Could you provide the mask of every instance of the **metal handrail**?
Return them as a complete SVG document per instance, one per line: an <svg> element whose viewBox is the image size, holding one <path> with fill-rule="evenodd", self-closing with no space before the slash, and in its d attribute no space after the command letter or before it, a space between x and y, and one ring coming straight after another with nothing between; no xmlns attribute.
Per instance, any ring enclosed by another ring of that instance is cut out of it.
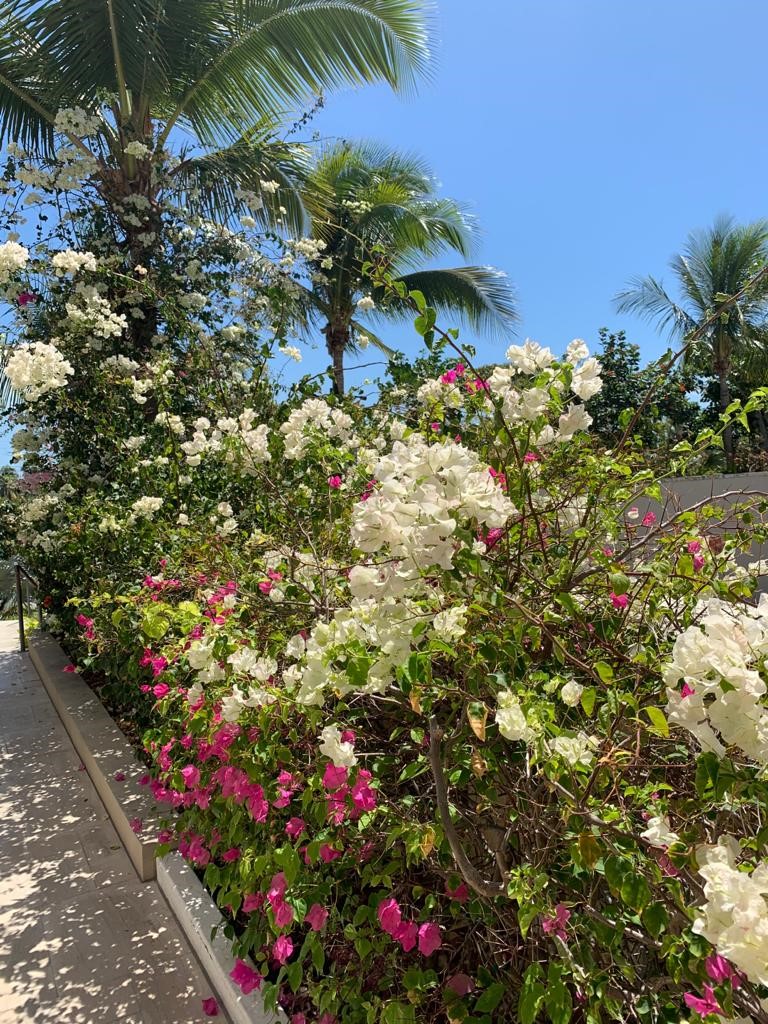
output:
<svg viewBox="0 0 768 1024"><path fill-rule="evenodd" d="M22 581L23 576L33 587L37 596L38 618L39 627L43 626L43 608L38 583L25 567L16 559L14 561L18 618L20 651L24 652L27 648L24 618L24 593Z"/></svg>

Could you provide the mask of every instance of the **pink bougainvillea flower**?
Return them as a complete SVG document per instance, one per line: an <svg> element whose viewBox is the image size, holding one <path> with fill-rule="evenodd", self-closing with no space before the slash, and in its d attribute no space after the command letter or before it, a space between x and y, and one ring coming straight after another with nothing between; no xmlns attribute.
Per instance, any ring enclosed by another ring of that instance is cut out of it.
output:
<svg viewBox="0 0 768 1024"><path fill-rule="evenodd" d="M278 928L285 928L290 926L294 919L294 911L292 906L283 900L280 900L272 905L274 915L275 923Z"/></svg>
<svg viewBox="0 0 768 1024"><path fill-rule="evenodd" d="M619 595L611 591L610 596L611 602L617 610L625 609L627 607L629 599L627 594Z"/></svg>
<svg viewBox="0 0 768 1024"><path fill-rule="evenodd" d="M328 486L332 489L339 489L342 484L342 477L338 475L333 475L328 478Z"/></svg>
<svg viewBox="0 0 768 1024"><path fill-rule="evenodd" d="M659 851L656 856L657 862L663 873L665 875L669 877L676 877L680 875L680 871L672 862L667 853L663 851Z"/></svg>
<svg viewBox="0 0 768 1024"><path fill-rule="evenodd" d="M63 672L68 673L75 673L77 670L74 664L67 664L62 670Z"/></svg>
<svg viewBox="0 0 768 1024"><path fill-rule="evenodd" d="M130 827L135 834L140 834L143 829L143 820L139 818L131 819L129 823Z"/></svg>
<svg viewBox="0 0 768 1024"><path fill-rule="evenodd" d="M305 822L299 817L292 817L287 823L285 829L287 835L294 839L300 836L306 827Z"/></svg>
<svg viewBox="0 0 768 1024"><path fill-rule="evenodd" d="M242 992L246 995L255 990L260 989L263 979L256 971L242 960L238 958L230 974L231 979L240 987Z"/></svg>
<svg viewBox="0 0 768 1024"><path fill-rule="evenodd" d="M356 741L356 734L354 730L346 729L341 732L341 743L350 743L354 745Z"/></svg>
<svg viewBox="0 0 768 1024"><path fill-rule="evenodd" d="M708 985L703 986L704 996L700 997L690 993L684 994L684 1000L687 1007L693 1010L701 1016L704 1017L710 1014L722 1014L723 1012L714 995L712 986Z"/></svg>
<svg viewBox="0 0 768 1024"><path fill-rule="evenodd" d="M739 988L742 982L742 978L738 971L735 970L729 961L720 954L714 953L709 956L705 962L705 970L709 977L717 984L721 984L729 979L734 988Z"/></svg>
<svg viewBox="0 0 768 1024"><path fill-rule="evenodd" d="M167 668L169 663L166 658L162 656L158 656L151 660L151 666L153 674L156 677L160 675Z"/></svg>
<svg viewBox="0 0 768 1024"><path fill-rule="evenodd" d="M562 904L558 904L555 909L555 914L550 917L543 917L542 924L543 931L547 934L553 934L564 942L568 939L566 928L571 916L571 912Z"/></svg>
<svg viewBox="0 0 768 1024"><path fill-rule="evenodd" d="M656 515L650 511L643 517L642 524L645 527L652 527L656 523L657 519Z"/></svg>
<svg viewBox="0 0 768 1024"><path fill-rule="evenodd" d="M219 1009L217 1001L214 997L209 997L202 1000L202 1007L205 1014L210 1017L215 1017L219 1015Z"/></svg>
<svg viewBox="0 0 768 1024"><path fill-rule="evenodd" d="M437 432L440 430L440 426L441 426L439 422L435 421L430 424L430 427L433 432Z"/></svg>
<svg viewBox="0 0 768 1024"><path fill-rule="evenodd" d="M321 931L325 924L329 915L329 911L316 902L309 909L305 916L305 921L313 931Z"/></svg>
<svg viewBox="0 0 768 1024"><path fill-rule="evenodd" d="M121 782L125 781L126 777L125 773L121 771L116 771L113 776L114 781Z"/></svg>
<svg viewBox="0 0 768 1024"><path fill-rule="evenodd" d="M173 838L173 834L169 829L164 829L159 831L157 835L157 839L158 843L166 844L171 842Z"/></svg>
<svg viewBox="0 0 768 1024"><path fill-rule="evenodd" d="M394 936L402 921L402 915L400 907L397 901L393 897L382 901L379 905L377 911L377 915L381 928L389 935Z"/></svg>
<svg viewBox="0 0 768 1024"><path fill-rule="evenodd" d="M696 690L686 682L684 682L681 691L681 698L685 699L695 694Z"/></svg>
<svg viewBox="0 0 768 1024"><path fill-rule="evenodd" d="M445 986L459 997L465 996L474 990L475 984L471 977L465 974L459 973L449 978Z"/></svg>
<svg viewBox="0 0 768 1024"><path fill-rule="evenodd" d="M166 696L170 691L170 687L164 683L160 683L152 687L152 692L157 699L161 699Z"/></svg>
<svg viewBox="0 0 768 1024"><path fill-rule="evenodd" d="M17 297L17 304L23 308L30 304L36 303L37 299L36 294L28 291L22 291Z"/></svg>
<svg viewBox="0 0 768 1024"><path fill-rule="evenodd" d="M267 897L272 904L277 901L283 899L287 886L286 876L282 871L274 875L272 879L267 893Z"/></svg>
<svg viewBox="0 0 768 1024"><path fill-rule="evenodd" d="M348 769L344 766L336 766L329 761L325 769L322 781L323 786L327 789L332 790L339 788L346 783L348 776Z"/></svg>
<svg viewBox="0 0 768 1024"><path fill-rule="evenodd" d="M272 948L272 956L277 963L284 965L293 953L293 943L289 936L280 936L275 942Z"/></svg>
<svg viewBox="0 0 768 1024"><path fill-rule="evenodd" d="M416 947L418 939L419 931L418 925L414 922L403 922L396 929L392 936L395 941L399 942L404 952L410 952Z"/></svg>
<svg viewBox="0 0 768 1024"><path fill-rule="evenodd" d="M693 568L696 572L700 571L703 567L705 563L705 559L703 555L695 554L693 558Z"/></svg>
<svg viewBox="0 0 768 1024"><path fill-rule="evenodd" d="M222 861L226 863L231 863L240 859L241 855L240 849L233 847L224 852L221 856Z"/></svg>
<svg viewBox="0 0 768 1024"><path fill-rule="evenodd" d="M442 932L440 926L430 922L421 925L418 930L418 945L420 953L427 957L432 955L442 944Z"/></svg>
<svg viewBox="0 0 768 1024"><path fill-rule="evenodd" d="M687 549L688 553L693 554L697 554L701 549L701 542L696 540L687 543Z"/></svg>
<svg viewBox="0 0 768 1024"><path fill-rule="evenodd" d="M306 1016L302 1013L296 1013L291 1016L290 1020L290 1024L307 1024Z"/></svg>
<svg viewBox="0 0 768 1024"><path fill-rule="evenodd" d="M461 882L457 887L452 889L447 883L446 886L446 894L452 899L462 904L466 903L470 896L469 890L465 882Z"/></svg>
<svg viewBox="0 0 768 1024"><path fill-rule="evenodd" d="M200 780L200 771L195 765L186 765L180 772L186 786L191 787L196 786Z"/></svg>
<svg viewBox="0 0 768 1024"><path fill-rule="evenodd" d="M329 863L341 857L342 855L342 851L337 850L326 843L327 844L322 844L319 850L319 854L324 863Z"/></svg>
<svg viewBox="0 0 768 1024"><path fill-rule="evenodd" d="M248 913L256 911L262 908L266 899L263 893L258 892L253 894L247 894L244 898L242 909L244 913Z"/></svg>

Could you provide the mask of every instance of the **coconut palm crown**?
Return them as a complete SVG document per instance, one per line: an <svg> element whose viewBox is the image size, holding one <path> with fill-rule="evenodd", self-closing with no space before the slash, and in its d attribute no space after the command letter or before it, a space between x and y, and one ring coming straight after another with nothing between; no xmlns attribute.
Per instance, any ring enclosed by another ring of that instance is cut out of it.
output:
<svg viewBox="0 0 768 1024"><path fill-rule="evenodd" d="M332 362L334 390L339 395L344 393L344 355L371 341L385 352L391 350L380 336L360 318L367 312L378 322L401 318L410 311L406 303L389 296L385 300L366 283L362 268L378 248L385 253L390 272L410 289L420 289L429 304L443 312L462 317L476 330L510 330L518 318L514 294L506 275L492 267L466 265L432 270L424 264L453 250L467 259L472 249L474 225L464 209L454 200L437 196L434 177L421 159L369 142L343 142L323 150L301 185L301 196L311 219L311 236L321 247L312 281L305 294L308 322L320 324Z"/></svg>
<svg viewBox="0 0 768 1024"><path fill-rule="evenodd" d="M637 313L674 337L684 338L706 321L725 296L736 296L768 261L768 221L762 220L747 224L736 224L731 217L720 216L710 228L691 232L681 253L673 255L670 264L681 299L676 302L665 289L661 281L651 276L633 279L627 288L616 296L618 311ZM720 410L724 411L731 402L730 376L735 361L765 360L768 355L768 280L764 276L756 287L750 289L712 324L701 339L685 352L686 360L711 372L718 382ZM724 432L724 445L729 469L733 463L733 437L730 428Z"/></svg>

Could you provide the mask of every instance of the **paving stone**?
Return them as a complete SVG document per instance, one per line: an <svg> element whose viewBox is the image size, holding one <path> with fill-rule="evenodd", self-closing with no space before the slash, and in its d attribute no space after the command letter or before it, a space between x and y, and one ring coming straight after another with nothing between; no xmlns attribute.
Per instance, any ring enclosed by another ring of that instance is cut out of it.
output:
<svg viewBox="0 0 768 1024"><path fill-rule="evenodd" d="M15 623L0 622L0 1024L196 1024L203 1019L201 1000L212 994L210 986L155 883L139 883L132 865L27 656L19 654ZM222 1010L218 1019L227 1024Z"/></svg>

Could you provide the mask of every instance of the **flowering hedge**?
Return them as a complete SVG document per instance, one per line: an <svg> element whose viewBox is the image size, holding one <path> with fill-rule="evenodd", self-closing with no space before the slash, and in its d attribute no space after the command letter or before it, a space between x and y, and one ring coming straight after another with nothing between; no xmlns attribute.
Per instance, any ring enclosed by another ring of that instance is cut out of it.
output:
<svg viewBox="0 0 768 1024"><path fill-rule="evenodd" d="M534 342L510 346L503 361L483 378L417 292L408 297L438 373L411 386L384 387L373 405L326 398L310 380L281 395L265 368L278 350L291 357L288 328L299 264L270 265L239 235L198 224L182 229L168 210L168 252L148 269L94 237L90 249L31 253L13 239L0 246L0 278L20 343L5 371L22 395L14 447L44 482L7 524L43 582L55 621L78 666L106 677L123 707L144 725L149 785L165 815L161 851L176 847L200 872L228 918L239 986L285 1009L292 1024L406 1024L410 1022L673 1021L710 1015L764 1022L768 966L765 805L767 605L751 600L763 566L741 567L736 556L764 535L761 498L732 511L725 535L722 509L652 512L661 491L631 441L607 452L590 440L588 402L601 388L599 363L575 340L560 359ZM152 340L131 325L157 313Z"/></svg>

